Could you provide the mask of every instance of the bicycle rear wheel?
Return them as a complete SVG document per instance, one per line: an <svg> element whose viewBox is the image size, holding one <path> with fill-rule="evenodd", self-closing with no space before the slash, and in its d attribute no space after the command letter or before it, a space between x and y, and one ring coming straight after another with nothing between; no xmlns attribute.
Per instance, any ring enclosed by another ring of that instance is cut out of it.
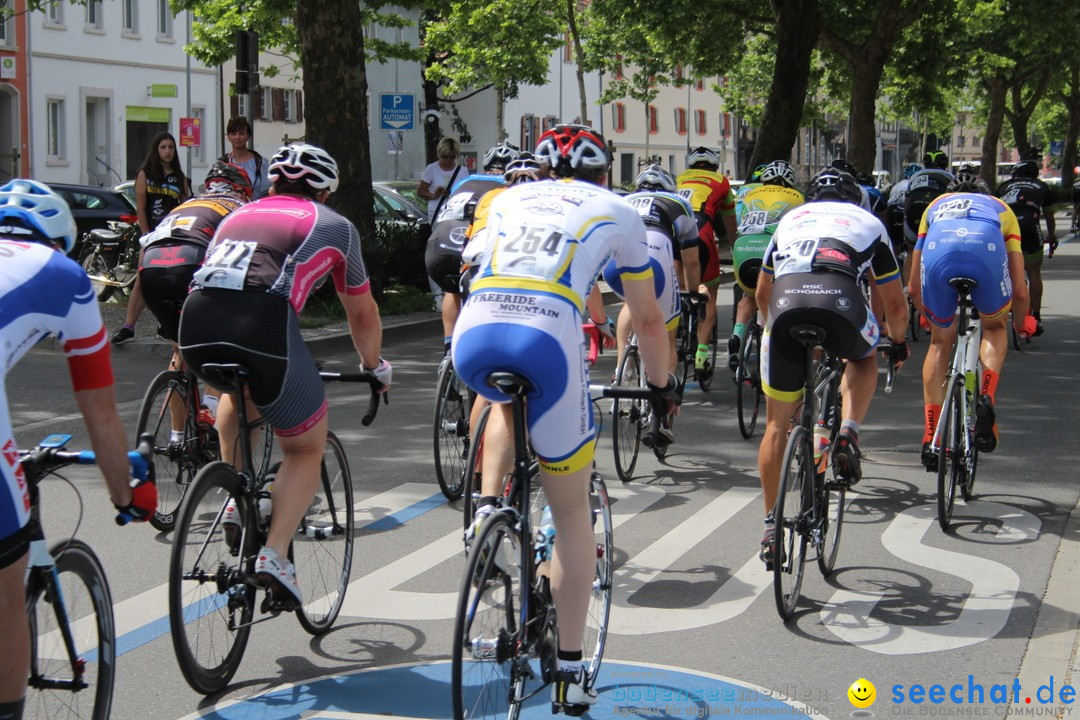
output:
<svg viewBox="0 0 1080 720"><path fill-rule="evenodd" d="M453 364L449 362L439 377L434 423L434 446L436 477L444 496L449 500L455 500L462 496L463 489L463 473L469 435L468 420L469 407L467 401L468 393L466 387L454 369Z"/></svg>
<svg viewBox="0 0 1080 720"><path fill-rule="evenodd" d="M841 537L846 498L846 489L840 488L832 491L825 485L825 478L821 477L818 481L817 491L821 493L821 515L824 521L817 560L819 568L823 576L828 577L832 572L834 568Z"/></svg>
<svg viewBox="0 0 1080 720"><path fill-rule="evenodd" d="M527 657L520 656L523 628L519 624L524 593L529 592L527 571L523 563L531 561L531 541L523 546L511 513L496 512L486 521L472 544L459 597L453 638L451 689L454 717L458 720L469 718L517 718L523 698L540 687L539 672L534 676Z"/></svg>
<svg viewBox="0 0 1080 720"><path fill-rule="evenodd" d="M617 475L622 482L629 482L637 462L642 432L642 419L645 413L642 401L614 398L612 402L613 424L613 447L615 464ZM626 348L615 377L615 385L622 387L642 387L644 383L641 370L640 358L636 346L631 345Z"/></svg>
<svg viewBox="0 0 1080 720"><path fill-rule="evenodd" d="M341 441L329 431L322 464L320 485L301 522L291 548L297 581L302 593L303 605L296 610L299 622L307 632L317 636L327 632L333 625L340 611L349 582L355 534L353 488L346 455Z"/></svg>
<svg viewBox="0 0 1080 720"><path fill-rule="evenodd" d="M948 384L940 420L941 426L941 446L938 459L937 490L938 519L941 529L945 531L949 530L958 484L962 483L963 440L964 424L961 408L961 394L964 390L960 377L953 375Z"/></svg>
<svg viewBox="0 0 1080 720"><path fill-rule="evenodd" d="M203 467L185 498L179 515L170 559L169 582L169 616L172 641L181 671L191 687L202 694L216 693L226 686L239 666L248 640L255 601L255 588L246 581L259 545L256 515L250 498L243 490L241 478L231 466L221 461ZM223 524L226 503L235 504L234 523Z"/></svg>
<svg viewBox="0 0 1080 720"><path fill-rule="evenodd" d="M595 682L604 654L611 603L613 582L613 535L610 502L605 483L599 474L593 473L591 478L590 497L593 524L596 541L596 559L597 567L588 609L582 647L584 663L587 667L590 684Z"/></svg>
<svg viewBox="0 0 1080 720"><path fill-rule="evenodd" d="M115 676L115 630L111 595L102 565L90 547L78 540L72 539L52 547L51 555L55 564L55 573L31 571L27 592L27 610L31 641L30 673L24 711L25 718L85 718L93 720L107 720L110 714ZM75 657L69 656L62 633L65 629L71 632Z"/></svg>
<svg viewBox="0 0 1080 720"><path fill-rule="evenodd" d="M142 434L149 433L153 438L153 459L159 502L150 522L155 529L165 532L173 529L181 502L199 468L208 458L202 456L202 451L193 420L199 409L192 406L192 399L186 375L182 371L168 370L156 376L147 389L140 408L136 428L135 441L137 445ZM182 425L183 439L175 443L171 442L172 418L172 404L180 404L184 418Z"/></svg>
<svg viewBox="0 0 1080 720"><path fill-rule="evenodd" d="M779 615L785 621L792 616L799 599L804 572L812 501L810 496L812 492L814 468L810 440L806 428L800 425L791 430L785 450L774 513L775 532L772 550L775 600Z"/></svg>
<svg viewBox="0 0 1080 720"><path fill-rule="evenodd" d="M700 371L695 371L696 378L703 392L708 392L711 388L715 374L718 351L717 328L717 323L714 322L709 344L709 352L705 369Z"/></svg>
<svg viewBox="0 0 1080 720"><path fill-rule="evenodd" d="M762 394L760 378L760 329L756 326L749 329L741 351L735 379L737 386L737 410L740 432L744 439L749 439L754 433L759 412Z"/></svg>
<svg viewBox="0 0 1080 720"><path fill-rule="evenodd" d="M918 341L922 332L922 328L920 322L920 317L921 315L909 298L908 302L909 314L909 325L912 341Z"/></svg>

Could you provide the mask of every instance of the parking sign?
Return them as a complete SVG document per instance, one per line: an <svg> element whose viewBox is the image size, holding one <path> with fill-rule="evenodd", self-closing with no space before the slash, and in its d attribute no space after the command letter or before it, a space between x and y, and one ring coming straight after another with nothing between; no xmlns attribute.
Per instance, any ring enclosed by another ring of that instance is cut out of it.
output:
<svg viewBox="0 0 1080 720"><path fill-rule="evenodd" d="M411 131L415 129L415 96L411 93L381 93L380 98L380 129L390 131Z"/></svg>

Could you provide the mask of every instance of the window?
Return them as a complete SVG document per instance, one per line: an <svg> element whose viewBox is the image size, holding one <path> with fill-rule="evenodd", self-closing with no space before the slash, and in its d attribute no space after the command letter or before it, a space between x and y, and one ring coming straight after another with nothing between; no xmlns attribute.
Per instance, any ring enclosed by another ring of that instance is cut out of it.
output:
<svg viewBox="0 0 1080 720"><path fill-rule="evenodd" d="M625 105L620 102L616 102L612 106L614 131L619 132L624 132L626 129L626 120Z"/></svg>
<svg viewBox="0 0 1080 720"><path fill-rule="evenodd" d="M191 157L194 162L201 163L206 163L206 149L209 139L207 132L205 107L192 107L192 117L197 120L201 130L200 135L200 144L196 147L190 147Z"/></svg>
<svg viewBox="0 0 1080 720"><path fill-rule="evenodd" d="M169 0L157 0L157 12L158 16L157 25L157 36L165 38L172 38L173 34L173 16L169 4Z"/></svg>
<svg viewBox="0 0 1080 720"><path fill-rule="evenodd" d="M522 115L520 136L521 140L520 147L529 148L534 148L538 140L541 120L533 114Z"/></svg>
<svg viewBox="0 0 1080 720"><path fill-rule="evenodd" d="M0 45L7 46L12 46L15 42L15 33L13 23L13 15L0 19Z"/></svg>
<svg viewBox="0 0 1080 720"><path fill-rule="evenodd" d="M697 79L694 84L697 91L704 91L704 80L702 79Z"/></svg>
<svg viewBox="0 0 1080 720"><path fill-rule="evenodd" d="M655 134L659 132L658 112L655 106L650 105L648 108L648 114L649 130L650 134Z"/></svg>
<svg viewBox="0 0 1080 720"><path fill-rule="evenodd" d="M64 20L63 13L63 8L64 4L63 0L52 0L47 4L46 11L46 19L48 24L62 25Z"/></svg>
<svg viewBox="0 0 1080 720"><path fill-rule="evenodd" d="M61 160L65 159L64 115L65 111L63 99L58 98L47 99L46 112L47 126L46 133L47 155L50 160Z"/></svg>
<svg viewBox="0 0 1080 720"><path fill-rule="evenodd" d="M960 135L959 137L958 135L958 140L957 144L959 148L964 148L966 139L964 135Z"/></svg>
<svg viewBox="0 0 1080 720"><path fill-rule="evenodd" d="M686 109L681 107L677 107L674 112L675 128L677 133L681 135L687 134L687 118Z"/></svg>
<svg viewBox="0 0 1080 720"><path fill-rule="evenodd" d="M122 27L124 32L134 34L138 32L138 0L122 0Z"/></svg>
<svg viewBox="0 0 1080 720"><path fill-rule="evenodd" d="M683 67L680 65L675 68L675 80L682 80L684 75Z"/></svg>
<svg viewBox="0 0 1080 720"><path fill-rule="evenodd" d="M705 110L700 109L695 111L695 132L699 135L703 136L707 134L707 116Z"/></svg>
<svg viewBox="0 0 1080 720"><path fill-rule="evenodd" d="M88 28L103 29L104 22L103 19L103 10L101 0L88 0L86 7L86 25Z"/></svg>
<svg viewBox="0 0 1080 720"><path fill-rule="evenodd" d="M259 119L265 121L271 121L274 119L272 114L273 108L272 88L263 86L259 88L258 97L255 110L255 116Z"/></svg>
<svg viewBox="0 0 1080 720"><path fill-rule="evenodd" d="M284 119L286 123L295 123L299 122L298 104L298 91L290 89L284 91Z"/></svg>

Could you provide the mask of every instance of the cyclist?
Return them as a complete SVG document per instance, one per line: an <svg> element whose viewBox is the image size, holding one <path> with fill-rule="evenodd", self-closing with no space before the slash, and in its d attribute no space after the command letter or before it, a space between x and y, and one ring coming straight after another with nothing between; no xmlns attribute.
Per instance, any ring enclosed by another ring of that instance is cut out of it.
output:
<svg viewBox="0 0 1080 720"><path fill-rule="evenodd" d="M152 516L157 504L156 487L148 481L132 485L127 454L126 434L116 406L109 342L89 279L79 265L65 256L75 245L76 225L67 203L41 183L17 178L0 187L0 343L5 349L0 358L0 371L4 376L41 339L51 333L59 339L65 353L75 395L112 502L121 511L142 522ZM25 583L29 543L26 526L29 518L30 500L19 462L4 385L0 385L0 602L0 632L5 650L0 655L0 718L21 719L26 684L29 673L30 639L26 614Z"/></svg>
<svg viewBox="0 0 1080 720"><path fill-rule="evenodd" d="M734 373L738 365L738 356L753 314L757 311L754 295L764 251L781 217L792 208L803 205L804 196L796 187L796 177L793 169L787 161L777 160L765 165L760 174L761 184L746 194L740 193L736 206L738 225L737 237L733 249L733 260L736 282L744 294L738 303L733 331L728 341L729 366Z"/></svg>
<svg viewBox="0 0 1080 720"><path fill-rule="evenodd" d="M701 270L701 281L709 296L704 321L698 325L698 344L694 363L696 372L704 370L707 363L710 337L716 318L716 303L720 274L718 234L722 231L728 243L733 243L736 236L734 194L726 177L718 172L719 158L716 152L706 147L698 147L687 153L687 169L676 177L678 194L688 199L694 211L699 231L699 254ZM692 278L687 277L684 287L688 290L696 289Z"/></svg>
<svg viewBox="0 0 1080 720"><path fill-rule="evenodd" d="M826 329L825 350L848 360L841 381L844 414L833 452L833 467L836 481L851 487L862 478L858 434L876 387L877 363L874 351L880 339L878 323L867 304L860 284L873 279L886 306L887 333L894 343L893 362L902 363L909 352L905 341L907 304L899 283L899 270L882 222L859 206L863 195L853 176L829 167L812 178L806 193L807 204L786 214L779 223L766 250L756 289L757 304L766 318L762 344L761 373L766 402L766 427L759 450L758 460L766 513L761 559L771 567L771 547L775 529L771 514L777 493L781 460L791 419L802 399L805 376L805 352L789 331L797 324L811 324Z"/></svg>
<svg viewBox="0 0 1080 720"><path fill-rule="evenodd" d="M452 359L462 379L494 403L485 434L482 497L478 500L476 523L492 511L512 454L511 415L506 398L484 382L493 371L513 371L531 380L527 420L546 498L552 513L557 535L552 566L552 593L558 616L558 671L552 689L553 711L578 715L597 700L594 692L586 692L581 643L596 564L595 547L588 493L595 434L582 341L581 320L586 299L604 263L613 255L623 272L623 285L645 361L647 381L673 405L677 400L677 383L667 371L668 348L663 315L655 298L644 223L633 208L603 187L610 164L607 142L590 127L561 124L543 133L535 153L561 178L508 188L492 201L487 227L482 236L481 266L455 329Z"/></svg>
<svg viewBox="0 0 1080 720"><path fill-rule="evenodd" d="M929 167L914 174L910 179L904 201L903 229L905 246L908 251L902 270L903 276L910 285L913 249L917 240L918 230L923 214L932 201L947 191L955 179L951 173L940 168Z"/></svg>
<svg viewBox="0 0 1080 720"><path fill-rule="evenodd" d="M736 203L745 194L761 186L761 175L768 163L762 163L755 167L747 181L735 191L735 195ZM736 226L738 223L738 217L736 217Z"/></svg>
<svg viewBox="0 0 1080 720"><path fill-rule="evenodd" d="M1041 305L1043 290L1041 271L1044 251L1043 244L1049 241L1052 253L1057 246L1055 221L1052 209L1053 194L1049 186L1039 178L1039 164L1033 160L1025 160L1014 165L1011 171L1011 178L1005 181L998 187L996 195L1014 212L1021 231L1020 243L1029 286L1031 311L1037 323L1033 335L1039 337L1044 331L1041 319ZM1047 231L1046 237L1042 233L1040 219L1045 219Z"/></svg>
<svg viewBox="0 0 1080 720"><path fill-rule="evenodd" d="M171 370L181 368L181 361L177 338L180 314L193 275L204 259L207 247L221 220L252 198L252 184L245 171L238 166L219 160L210 168L205 180L205 191L202 196L185 202L165 216L154 231L142 237L143 251L138 272L146 305L159 322L158 335L172 343L173 353L169 366ZM217 408L219 393L208 386L204 391L198 421L213 426ZM173 416L170 443L183 441L182 418Z"/></svg>
<svg viewBox="0 0 1080 720"><path fill-rule="evenodd" d="M998 198L978 192L979 185L969 181L958 181L950 186L950 192L935 199L924 213L919 229L919 238L914 250L909 295L930 323L930 345L923 365L924 429L921 459L928 472L936 472L938 459L930 445L941 411L944 395L942 380L945 376L950 352L958 333L954 316L958 303L958 292L947 283L956 277L969 277L979 282L970 297L980 316L982 328L980 360L984 368L976 411L976 445L981 452L993 452L998 440L994 399L1009 340L1006 325L1009 309L1014 309L1013 326L1019 332L1034 329L1024 327L1030 297L1024 279L1019 227L1013 211Z"/></svg>
<svg viewBox="0 0 1080 720"><path fill-rule="evenodd" d="M655 294L663 314L669 339L669 352L668 371L674 370L676 363L676 333L680 316L679 286L674 262L676 257L681 257L684 270L690 277L699 277L697 245L698 241L698 230L690 204L686 199L675 194L676 180L658 164L647 166L636 178L636 192L625 198L638 212L646 227L649 261L652 268ZM618 318L616 331L620 360L630 335L631 319L629 306L624 303ZM623 284L617 263L613 259L605 267L603 273L606 282L620 298L624 298ZM643 440L650 448L658 443L670 444L674 440L671 428L661 424L659 438L650 434Z"/></svg>
<svg viewBox="0 0 1080 720"><path fill-rule="evenodd" d="M904 249L904 214L905 200L911 177L924 168L920 163L910 163L903 168L903 178L891 188L886 206L885 217L885 222L895 255L899 257Z"/></svg>
<svg viewBox="0 0 1080 720"><path fill-rule="evenodd" d="M488 149L483 161L484 174L471 174L455 184L434 220L432 232L427 245L425 261L429 277L443 290L442 313L444 333L444 355L449 355L451 338L462 300L460 289L460 279L462 260L462 250L466 242L468 229L473 220L477 203L485 193L503 186L504 181L502 177L505 166L517 157L518 149L507 141Z"/></svg>
<svg viewBox="0 0 1080 720"><path fill-rule="evenodd" d="M926 169L937 169L947 171L951 168L948 156L943 151L937 150L933 150L925 152L922 159L922 163Z"/></svg>
<svg viewBox="0 0 1080 720"><path fill-rule="evenodd" d="M289 545L318 485L327 432L327 401L317 368L301 336L297 318L308 296L328 275L332 277L346 314L361 368L389 387L392 374L390 364L380 358L382 330L378 308L371 294L356 227L323 203L338 186L338 168L333 158L320 147L299 143L281 147L269 162L270 195L234 211L220 225L208 249L204 265L194 275L193 288L184 305L178 332L183 359L205 383L213 384L202 370L205 363L241 363L250 370L247 406L251 417L264 416L273 428L283 455L273 488L273 512L266 545L259 552L254 570L282 607L298 606L302 600L292 564L287 559ZM232 397L224 395L218 420L223 459L234 461L233 452L237 429ZM224 523L232 521L227 511Z"/></svg>

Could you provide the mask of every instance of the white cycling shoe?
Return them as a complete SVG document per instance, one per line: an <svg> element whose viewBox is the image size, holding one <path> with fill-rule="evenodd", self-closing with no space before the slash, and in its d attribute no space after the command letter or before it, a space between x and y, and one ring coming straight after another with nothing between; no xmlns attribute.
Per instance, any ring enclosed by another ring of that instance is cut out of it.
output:
<svg viewBox="0 0 1080 720"><path fill-rule="evenodd" d="M297 583L295 569L293 564L283 559L271 548L264 546L258 553L254 568L255 574L274 592L278 599L298 608L302 603L302 593ZM279 587L284 589L287 593L278 592Z"/></svg>

